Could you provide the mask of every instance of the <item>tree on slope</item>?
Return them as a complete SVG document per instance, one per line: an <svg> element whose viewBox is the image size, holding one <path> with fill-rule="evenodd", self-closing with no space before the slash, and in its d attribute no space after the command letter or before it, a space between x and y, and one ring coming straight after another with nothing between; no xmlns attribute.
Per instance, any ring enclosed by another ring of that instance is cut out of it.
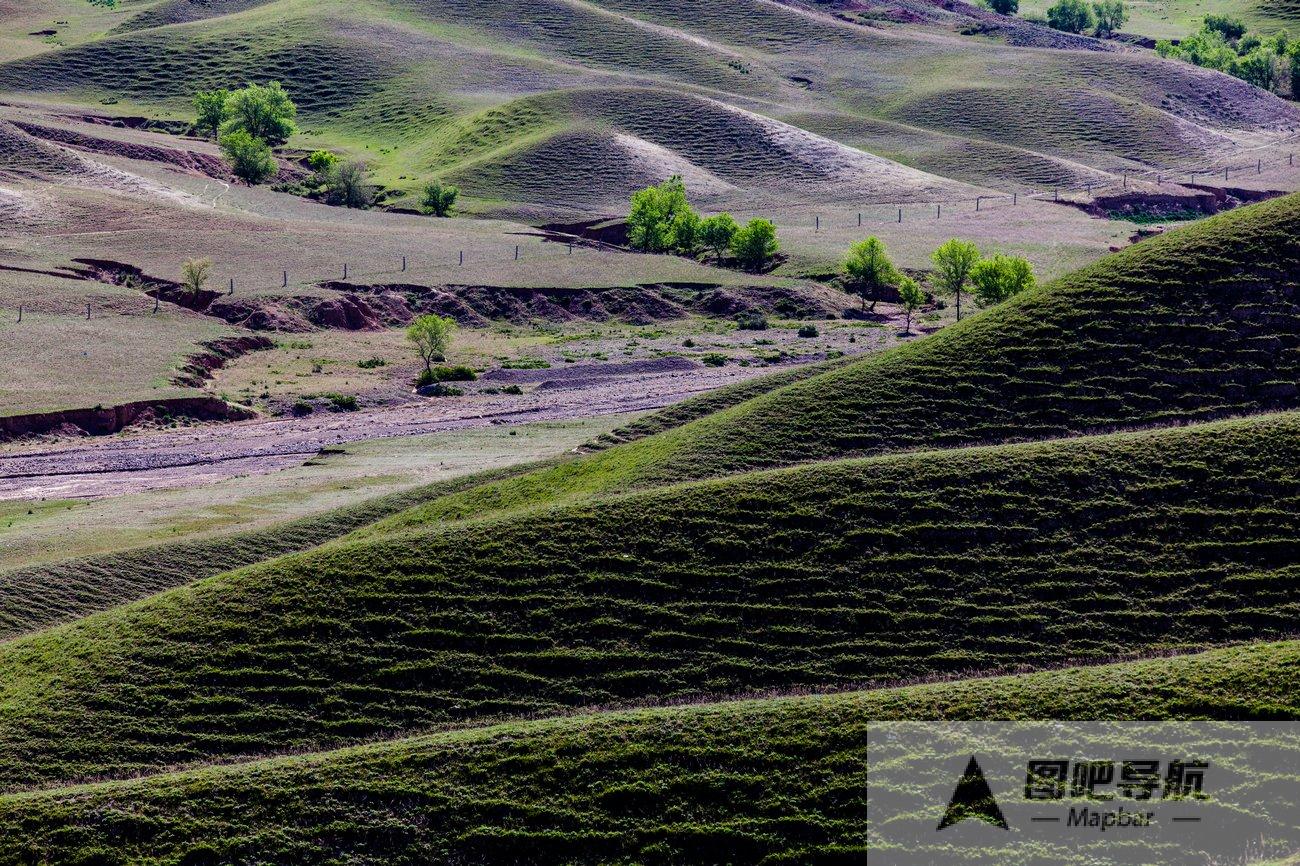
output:
<svg viewBox="0 0 1300 866"><path fill-rule="evenodd" d="M1096 22L1096 36L1101 37L1108 36L1119 30L1128 20L1128 13L1122 0L1099 0L1092 5Z"/></svg>
<svg viewBox="0 0 1300 866"><path fill-rule="evenodd" d="M225 120L222 126L223 134L241 130L272 145L284 144L295 131L296 107L278 81L273 81L266 85L250 84L244 88L230 93L225 105Z"/></svg>
<svg viewBox="0 0 1300 866"><path fill-rule="evenodd" d="M999 14L1006 15L1012 15L1018 12L1019 4L1018 0L990 0L989 4L991 9Z"/></svg>
<svg viewBox="0 0 1300 866"><path fill-rule="evenodd" d="M872 236L852 245L844 264L849 290L863 299L863 311L867 310L868 301L873 312L885 288L898 282L901 275L889 258L884 244L878 237Z"/></svg>
<svg viewBox="0 0 1300 866"><path fill-rule="evenodd" d="M427 313L415 319L407 328L407 338L413 344L424 365L425 373L431 373L433 363L443 361L457 326L455 319Z"/></svg>
<svg viewBox="0 0 1300 866"><path fill-rule="evenodd" d="M251 185L262 183L276 173L277 167L271 148L267 143L243 130L235 130L222 135L219 143L225 157L236 177Z"/></svg>
<svg viewBox="0 0 1300 866"><path fill-rule="evenodd" d="M906 312L906 319L905 334L911 334L911 326L913 314L925 301L924 293L916 281L904 275L899 278L898 289L901 304Z"/></svg>
<svg viewBox="0 0 1300 866"><path fill-rule="evenodd" d="M755 218L737 232L732 240L732 251L738 262L742 267L752 271L762 271L770 259L776 255L779 250L779 244L775 225L767 219Z"/></svg>
<svg viewBox="0 0 1300 866"><path fill-rule="evenodd" d="M936 281L938 289L943 292L955 295L957 321L961 320L961 294L968 282L972 268L980 261L981 255L975 244L953 238L946 242L934 251L931 258L936 268Z"/></svg>
<svg viewBox="0 0 1300 866"><path fill-rule="evenodd" d="M721 264L725 254L730 248L735 235L740 228L732 216L725 212L705 219L700 225L700 239L703 244L714 251L717 263Z"/></svg>
<svg viewBox="0 0 1300 866"><path fill-rule="evenodd" d="M1000 255L979 262L972 270L971 279L976 297L982 306L991 306L1029 289L1036 284L1031 264L1023 258Z"/></svg>
<svg viewBox="0 0 1300 866"><path fill-rule="evenodd" d="M226 106L229 96L229 91L225 89L217 89L198 93L193 97L193 105L196 112L195 130L202 136L214 138L218 137L222 125L226 118Z"/></svg>
<svg viewBox="0 0 1300 866"><path fill-rule="evenodd" d="M676 175L658 185L642 189L633 194L628 220L629 242L634 248L651 253L659 253L671 251L677 247L674 228L681 214L691 210L682 178Z"/></svg>
<svg viewBox="0 0 1300 866"><path fill-rule="evenodd" d="M449 216L459 195L459 187L443 184L440 180L436 179L426 184L423 189L420 207L425 214L437 217L445 217Z"/></svg>
<svg viewBox="0 0 1300 866"><path fill-rule="evenodd" d="M1092 8L1083 0L1059 0L1047 10L1047 21L1050 27L1061 31L1079 34L1094 26L1095 20Z"/></svg>

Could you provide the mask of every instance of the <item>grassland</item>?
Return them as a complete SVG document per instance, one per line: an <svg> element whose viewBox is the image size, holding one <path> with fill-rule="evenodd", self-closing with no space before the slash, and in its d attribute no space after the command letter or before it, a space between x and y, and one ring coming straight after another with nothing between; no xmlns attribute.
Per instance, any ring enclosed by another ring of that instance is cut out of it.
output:
<svg viewBox="0 0 1300 866"><path fill-rule="evenodd" d="M1300 273L1300 196L1292 196L1204 221L1144 243L944 330L929 339L897 348L713 414L670 431L572 463L437 501L378 525L375 531L584 495L841 456L1067 436L1118 428L1176 424L1295 406L1298 350L1295 274Z"/></svg>
<svg viewBox="0 0 1300 866"><path fill-rule="evenodd" d="M1241 18L1250 26L1270 33L1277 29L1294 28L1300 24L1300 6L1290 0L1135 0L1129 4L1131 19L1122 30L1156 39L1169 38L1173 39L1182 38L1199 29L1204 16L1208 14L1226 14ZM1021 7L1022 13L1043 15L1050 4L1039 0L1026 0Z"/></svg>
<svg viewBox="0 0 1300 866"><path fill-rule="evenodd" d="M1297 612L1291 595L1300 487L1291 458L1300 442L1300 418L1287 415L1180 430L852 461L740 477L365 542L345 543L210 579L0 647L0 698L7 723L0 733L0 778L8 788L289 749L332 747L367 737L587 706L769 689L847 686L1174 649L1289 635Z"/></svg>
<svg viewBox="0 0 1300 866"><path fill-rule="evenodd" d="M216 863L255 858L284 862L418 863L423 862L602 862L857 863L866 855L867 725L870 720L1021 718L1296 718L1300 649L1293 642L1214 651L1198 656L880 691L590 715L459 731L315 755L0 798L0 858L113 864ZM1193 706L1175 696L1200 695Z"/></svg>
<svg viewBox="0 0 1300 866"><path fill-rule="evenodd" d="M10 501L0 503L0 584L10 570L72 558L102 555L147 545L172 545L178 542L266 528L417 487L447 492L445 486L426 487L456 477L557 456L616 426L627 417L608 416L569 422L546 422L359 442L334 448L302 465L274 473L249 475L197 488L177 488L95 500ZM268 556L281 551L276 545L267 546ZM229 562L209 566L229 568Z"/></svg>

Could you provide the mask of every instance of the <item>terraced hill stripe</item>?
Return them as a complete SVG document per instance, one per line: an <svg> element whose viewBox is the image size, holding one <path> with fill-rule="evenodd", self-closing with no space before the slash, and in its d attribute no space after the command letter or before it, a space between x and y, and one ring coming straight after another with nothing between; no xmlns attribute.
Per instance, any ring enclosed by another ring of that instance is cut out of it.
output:
<svg viewBox="0 0 1300 866"><path fill-rule="evenodd" d="M865 853L866 724L869 720L949 718L1295 718L1300 716L1300 643L1238 647L1195 656L882 691L592 715L442 734L321 754L0 799L0 862L199 864L251 862L397 864L481 862L544 863L597 862L860 863Z"/></svg>
<svg viewBox="0 0 1300 866"><path fill-rule="evenodd" d="M373 532L572 497L847 456L1049 438L1198 421L1300 407L1300 194L1217 216L1141 244L926 338L770 393L680 427L576 462L433 502L378 525Z"/></svg>
<svg viewBox="0 0 1300 866"><path fill-rule="evenodd" d="M0 647L0 783L7 788L290 748L316 748L500 716L556 712L568 708L772 689L841 687L1170 649L1182 650L1293 633L1300 603L1293 589L1300 555L1300 414L1160 432L842 462L678 487L364 543L340 544L203 582Z"/></svg>

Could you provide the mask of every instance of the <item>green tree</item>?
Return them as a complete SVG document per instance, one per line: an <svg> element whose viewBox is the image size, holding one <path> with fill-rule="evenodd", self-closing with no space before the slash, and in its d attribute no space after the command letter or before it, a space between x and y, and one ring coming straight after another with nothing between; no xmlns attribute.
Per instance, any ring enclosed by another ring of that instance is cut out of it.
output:
<svg viewBox="0 0 1300 866"><path fill-rule="evenodd" d="M458 187L450 185L445 185L437 178L424 185L420 204L420 208L425 214L440 217L446 217L450 215L459 195Z"/></svg>
<svg viewBox="0 0 1300 866"><path fill-rule="evenodd" d="M219 143L225 157L236 177L251 185L262 183L276 173L277 167L271 148L266 142L254 137L244 130L237 130L222 135Z"/></svg>
<svg viewBox="0 0 1300 866"><path fill-rule="evenodd" d="M272 145L284 144L295 131L296 107L279 82L272 81L266 85L251 84L230 94L225 106L225 120L222 127L222 133L243 131Z"/></svg>
<svg viewBox="0 0 1300 866"><path fill-rule="evenodd" d="M931 259L936 269L936 283L939 290L945 293L955 295L957 321L961 320L961 306L962 292L968 282L972 268L980 261L981 255L975 244L953 238L944 243L932 253Z"/></svg>
<svg viewBox="0 0 1300 866"><path fill-rule="evenodd" d="M418 316L408 327L406 334L409 341L414 345L428 375L432 375L432 363L444 361L457 325L453 318L430 314Z"/></svg>
<svg viewBox="0 0 1300 866"><path fill-rule="evenodd" d="M323 186L328 180L330 174L337 166L340 158L335 154L327 150L320 149L312 152L306 159L307 167L313 171L317 185Z"/></svg>
<svg viewBox="0 0 1300 866"><path fill-rule="evenodd" d="M898 290L900 302L906 313L906 319L905 334L910 334L913 314L925 301L925 294L915 280L902 274L898 281Z"/></svg>
<svg viewBox="0 0 1300 866"><path fill-rule="evenodd" d="M326 202L351 208L367 208L374 203L376 192L374 186L369 182L365 163L356 160L338 161L326 171L325 180Z"/></svg>
<svg viewBox="0 0 1300 866"><path fill-rule="evenodd" d="M1247 28L1242 20L1226 14L1207 14L1203 20L1203 30L1220 33L1225 40L1232 41L1238 40L1246 34Z"/></svg>
<svg viewBox="0 0 1300 866"><path fill-rule="evenodd" d="M673 243L676 249L683 254L694 256L699 246L702 221L698 214L688 206L676 214L672 226Z"/></svg>
<svg viewBox="0 0 1300 866"><path fill-rule="evenodd" d="M640 190L633 194L628 220L629 242L634 248L651 253L665 252L675 248L674 226L680 213L691 210L682 178L676 175L658 185Z"/></svg>
<svg viewBox="0 0 1300 866"><path fill-rule="evenodd" d="M1096 25L1092 9L1085 0L1058 0L1055 4L1048 9L1046 15L1049 26L1060 31L1075 33L1082 33Z"/></svg>
<svg viewBox="0 0 1300 866"><path fill-rule="evenodd" d="M776 255L779 249L776 227L771 221L761 218L755 218L737 231L732 240L732 253L743 268L753 271L761 271L772 257Z"/></svg>
<svg viewBox="0 0 1300 866"><path fill-rule="evenodd" d="M989 4L991 9L999 14L1006 15L1012 15L1018 12L1019 4L1019 0L989 0Z"/></svg>
<svg viewBox="0 0 1300 866"><path fill-rule="evenodd" d="M1031 264L1023 258L1000 255L979 262L972 270L971 279L976 297L982 306L991 306L1033 287L1035 280Z"/></svg>
<svg viewBox="0 0 1300 866"><path fill-rule="evenodd" d="M202 136L216 138L219 134L222 125L226 119L226 106L229 96L229 91L225 89L216 89L197 93L193 99L193 105L196 112L195 130Z"/></svg>
<svg viewBox="0 0 1300 866"><path fill-rule="evenodd" d="M700 239L703 244L714 251L718 263L722 262L725 252L729 250L739 227L733 217L725 212L705 219L701 224L700 231Z"/></svg>
<svg viewBox="0 0 1300 866"><path fill-rule="evenodd" d="M870 302L870 311L874 310L885 288L899 282L901 275L888 256L884 243L878 237L872 236L851 246L844 264L849 290L863 299L863 310L868 310L866 303Z"/></svg>
<svg viewBox="0 0 1300 866"><path fill-rule="evenodd" d="M1119 30L1128 20L1129 16L1123 0L1099 0L1093 4L1093 10L1096 21L1096 32L1099 37L1109 35Z"/></svg>
<svg viewBox="0 0 1300 866"><path fill-rule="evenodd" d="M197 295L203 291L209 278L213 263L210 259L188 259L181 264L181 287L183 292L192 297Z"/></svg>

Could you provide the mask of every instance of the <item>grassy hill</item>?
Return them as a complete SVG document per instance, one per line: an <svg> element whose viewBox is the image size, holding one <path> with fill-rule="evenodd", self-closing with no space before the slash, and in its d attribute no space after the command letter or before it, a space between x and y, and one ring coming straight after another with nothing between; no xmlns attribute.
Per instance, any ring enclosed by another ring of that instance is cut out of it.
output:
<svg viewBox="0 0 1300 866"><path fill-rule="evenodd" d="M917 342L785 387L666 432L578 461L436 501L377 525L376 531L601 492L845 456L1061 437L1115 429L1177 424L1298 406L1300 342L1300 196L1292 196L1216 217L1148 241Z"/></svg>
<svg viewBox="0 0 1300 866"><path fill-rule="evenodd" d="M1300 444L1300 415L1283 415L1158 432L847 461L746 476L325 548L208 580L0 646L0 781L8 788L292 749L333 747L373 736L582 707L776 689L841 687L1065 662L1289 635L1294 627L1300 481L1292 458Z"/></svg>
<svg viewBox="0 0 1300 866"><path fill-rule="evenodd" d="M392 863L455 862L602 862L857 863L866 853L867 720L953 718L1295 718L1300 715L1300 644L1282 643L1221 650L1195 656L900 689L591 715L446 733L336 752L0 798L0 858L12 862L215 864L240 861ZM1199 695L1194 703L1183 703L1176 695Z"/></svg>
<svg viewBox="0 0 1300 866"><path fill-rule="evenodd" d="M384 184L407 191L432 172L456 179L486 208L512 203L544 210L616 208L634 186L680 171L699 198L717 206L775 207L792 200L898 201L965 198L979 191L966 184L1068 183L1125 166L1208 161L1232 152L1240 135L1293 129L1300 112L1226 76L1084 42L1092 50L1027 48L928 24L884 28L851 23L826 12L757 0L633 3L626 0L467 2L248 0L204 4L127 2L115 16L85 4L39 30L0 28L0 89L34 99L115 104L116 111L185 116L194 90L270 78L282 79L302 109L302 146L343 146L370 159ZM31 9L9 27L31 28Z"/></svg>

